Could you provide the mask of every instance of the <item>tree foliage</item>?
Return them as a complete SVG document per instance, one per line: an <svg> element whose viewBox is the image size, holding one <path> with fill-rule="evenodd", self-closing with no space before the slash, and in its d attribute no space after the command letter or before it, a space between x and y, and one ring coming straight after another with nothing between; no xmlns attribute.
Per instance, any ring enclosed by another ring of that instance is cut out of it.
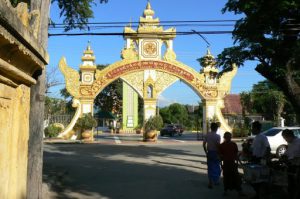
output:
<svg viewBox="0 0 300 199"><path fill-rule="evenodd" d="M82 29L87 28L87 25L89 18L93 18L93 15L92 6L97 4L97 2L102 3L106 3L109 1L107 0L77 0L51 0L51 3L57 3L60 10L60 17L64 18L63 22L65 25L65 31L69 31L69 30L77 28Z"/></svg>
<svg viewBox="0 0 300 199"><path fill-rule="evenodd" d="M68 114L72 114L75 112L71 105L72 103L73 102L63 99L53 98L46 96L45 101L45 116L48 117L48 115L59 115Z"/></svg>
<svg viewBox="0 0 300 199"><path fill-rule="evenodd" d="M88 114L83 114L83 116L78 119L74 127L75 129L79 129L82 133L85 130L89 130L96 126L97 125L97 121L94 118L91 113L86 113Z"/></svg>
<svg viewBox="0 0 300 199"><path fill-rule="evenodd" d="M109 1L107 0L51 0L51 4L56 3L57 3L58 6L60 10L60 17L63 17L63 22L65 26L65 31L68 31L76 28L83 29L88 28L87 24L89 20L89 19L94 17L92 9L93 4L94 6L98 3L103 4L101 3L106 3ZM16 7L18 3L23 2L28 3L29 7L30 5L30 0L10 0L12 6ZM54 22L53 25L55 25Z"/></svg>
<svg viewBox="0 0 300 199"><path fill-rule="evenodd" d="M122 80L118 79L110 84L106 87L99 93L95 99L95 106L99 108L104 111L111 112L121 115L122 113L122 96L123 92L122 85ZM97 68L100 69L107 67L107 65L97 65Z"/></svg>
<svg viewBox="0 0 300 199"><path fill-rule="evenodd" d="M164 123L174 123L185 124L188 119L188 112L185 106L178 103L174 103L167 107L165 107L160 109L160 115L162 116Z"/></svg>
<svg viewBox="0 0 300 199"><path fill-rule="evenodd" d="M163 126L163 120L161 116L160 115L156 115L156 116L151 117L147 120L146 121L144 125L144 129L146 133L147 132L154 130L158 130L162 128Z"/></svg>
<svg viewBox="0 0 300 199"><path fill-rule="evenodd" d="M240 67L248 60L257 61L256 71L279 87L289 99L294 107L298 115L298 119L300 119L300 39L299 34L300 30L299 26L300 22L300 2L296 0L228 0L222 12L233 12L236 14L241 14L242 18L236 22L233 33L233 37L235 41L235 46L225 49L218 57L218 64L228 70L232 68L232 64L235 63Z"/></svg>
<svg viewBox="0 0 300 199"><path fill-rule="evenodd" d="M161 108L160 110L160 114L163 118L163 122L167 124L176 123L181 124L186 128L184 129L189 129L193 130L196 129L200 129L200 128L202 121L202 105L200 102L198 106L194 106L194 110L192 110L188 111L189 107L191 108L191 106L187 105L183 105L176 103L174 103L167 107Z"/></svg>
<svg viewBox="0 0 300 199"><path fill-rule="evenodd" d="M278 123L280 116L286 119L288 123L293 123L291 116L295 114L289 102L286 98L282 91L280 91L278 87L268 81L263 81L254 85L250 92L245 92L241 93L241 103L243 108L243 112L246 114L257 114L262 115L265 119L273 121Z"/></svg>

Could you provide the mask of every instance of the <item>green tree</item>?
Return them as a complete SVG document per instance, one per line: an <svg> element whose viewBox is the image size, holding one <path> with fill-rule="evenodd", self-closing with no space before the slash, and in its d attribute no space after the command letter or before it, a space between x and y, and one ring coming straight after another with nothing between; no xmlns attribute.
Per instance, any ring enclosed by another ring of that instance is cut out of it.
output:
<svg viewBox="0 0 300 199"><path fill-rule="evenodd" d="M160 108L159 113L163 119L163 122L167 124L168 124L172 123L170 114L169 109L169 107L162 107L164 108Z"/></svg>
<svg viewBox="0 0 300 199"><path fill-rule="evenodd" d="M89 19L94 17L92 9L92 5L96 5L98 1L100 4L109 2L107 1L109 0L51 0L51 4L56 3L57 3L58 6L60 10L60 17L63 17L63 22L65 31L69 31L69 30L77 28L82 29L88 28L87 24L89 20ZM30 0L10 0L10 1L13 6L17 6L18 3L23 2L28 3L29 5ZM56 25L53 23L52 21L52 25Z"/></svg>
<svg viewBox="0 0 300 199"><path fill-rule="evenodd" d="M165 107L160 109L160 115L162 116L164 123L177 123L185 125L183 126L189 125L188 116L189 118L187 109L185 106L178 103L174 103L167 107Z"/></svg>
<svg viewBox="0 0 300 199"><path fill-rule="evenodd" d="M241 93L241 103L245 114L261 114L265 119L270 120L277 122L281 116L288 120L286 121L293 123L293 121L287 121L293 119L289 117L294 114L294 112L289 102L284 95L282 91L280 91L278 87L270 82L266 80L267 81L262 81L254 85L250 92L245 92Z"/></svg>
<svg viewBox="0 0 300 199"><path fill-rule="evenodd" d="M297 115L298 121L300 121L300 47L299 27L300 21L300 1L296 0L239 0L228 0L222 12L233 12L240 15L242 18L236 22L233 33L233 37L236 45L225 49L218 57L218 62L219 66L223 66L225 70L231 70L233 62L242 67L246 60L257 61L256 71L279 87L284 93L290 101L294 108Z"/></svg>
<svg viewBox="0 0 300 199"><path fill-rule="evenodd" d="M107 86L99 93L95 99L95 106L99 108L104 111L113 112L113 113L121 115L122 113L122 90L123 92L122 85L122 80L120 79L118 79ZM101 69L100 70L108 66L109 65L97 65L97 69Z"/></svg>
<svg viewBox="0 0 300 199"><path fill-rule="evenodd" d="M241 94L240 92L240 97L242 108L242 113L245 118L246 113L247 114L252 113L253 104L250 92L242 92Z"/></svg>
<svg viewBox="0 0 300 199"><path fill-rule="evenodd" d="M256 84L253 86L252 93L253 107L257 113L263 113L264 117L268 120L279 121L277 120L281 117L281 113L283 112L284 105L286 101L284 94L280 91L278 89L276 86L268 81L263 81Z"/></svg>

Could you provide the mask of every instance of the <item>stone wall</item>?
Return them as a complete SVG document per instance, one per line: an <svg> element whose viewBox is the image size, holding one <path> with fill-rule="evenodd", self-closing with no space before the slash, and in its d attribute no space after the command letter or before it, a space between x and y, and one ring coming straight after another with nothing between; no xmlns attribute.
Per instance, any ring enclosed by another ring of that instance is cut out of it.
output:
<svg viewBox="0 0 300 199"><path fill-rule="evenodd" d="M45 50L39 43L37 38L40 25L39 15L39 10L28 12L27 4L20 3L17 8L13 8L8 0L0 0L0 186L0 198L7 199L27 198L27 176L28 154L29 124L30 102L30 87L36 83L36 74L43 70L48 61L48 56Z"/></svg>

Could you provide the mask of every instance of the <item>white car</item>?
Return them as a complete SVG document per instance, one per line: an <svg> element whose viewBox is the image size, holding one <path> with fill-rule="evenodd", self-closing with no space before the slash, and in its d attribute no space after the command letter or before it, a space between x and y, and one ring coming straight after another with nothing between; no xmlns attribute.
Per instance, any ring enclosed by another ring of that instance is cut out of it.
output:
<svg viewBox="0 0 300 199"><path fill-rule="evenodd" d="M287 143L282 136L282 131L285 129L289 129L293 131L295 135L296 136L300 138L300 127L274 127L272 128L267 130L261 133L267 136L270 145L271 151L272 154L276 154L278 158L279 157L285 153L287 147Z"/></svg>

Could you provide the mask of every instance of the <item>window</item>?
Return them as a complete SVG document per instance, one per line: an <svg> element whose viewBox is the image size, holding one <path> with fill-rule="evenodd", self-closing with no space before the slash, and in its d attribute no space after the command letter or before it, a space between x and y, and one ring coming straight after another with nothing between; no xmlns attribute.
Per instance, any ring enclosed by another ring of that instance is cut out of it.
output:
<svg viewBox="0 0 300 199"><path fill-rule="evenodd" d="M149 98L153 98L153 89L152 85L149 85L147 88L147 97Z"/></svg>
<svg viewBox="0 0 300 199"><path fill-rule="evenodd" d="M293 129L294 134L295 136L300 138L300 129Z"/></svg>
<svg viewBox="0 0 300 199"><path fill-rule="evenodd" d="M274 136L278 134L278 133L282 131L282 129L271 129L263 133L265 136Z"/></svg>

